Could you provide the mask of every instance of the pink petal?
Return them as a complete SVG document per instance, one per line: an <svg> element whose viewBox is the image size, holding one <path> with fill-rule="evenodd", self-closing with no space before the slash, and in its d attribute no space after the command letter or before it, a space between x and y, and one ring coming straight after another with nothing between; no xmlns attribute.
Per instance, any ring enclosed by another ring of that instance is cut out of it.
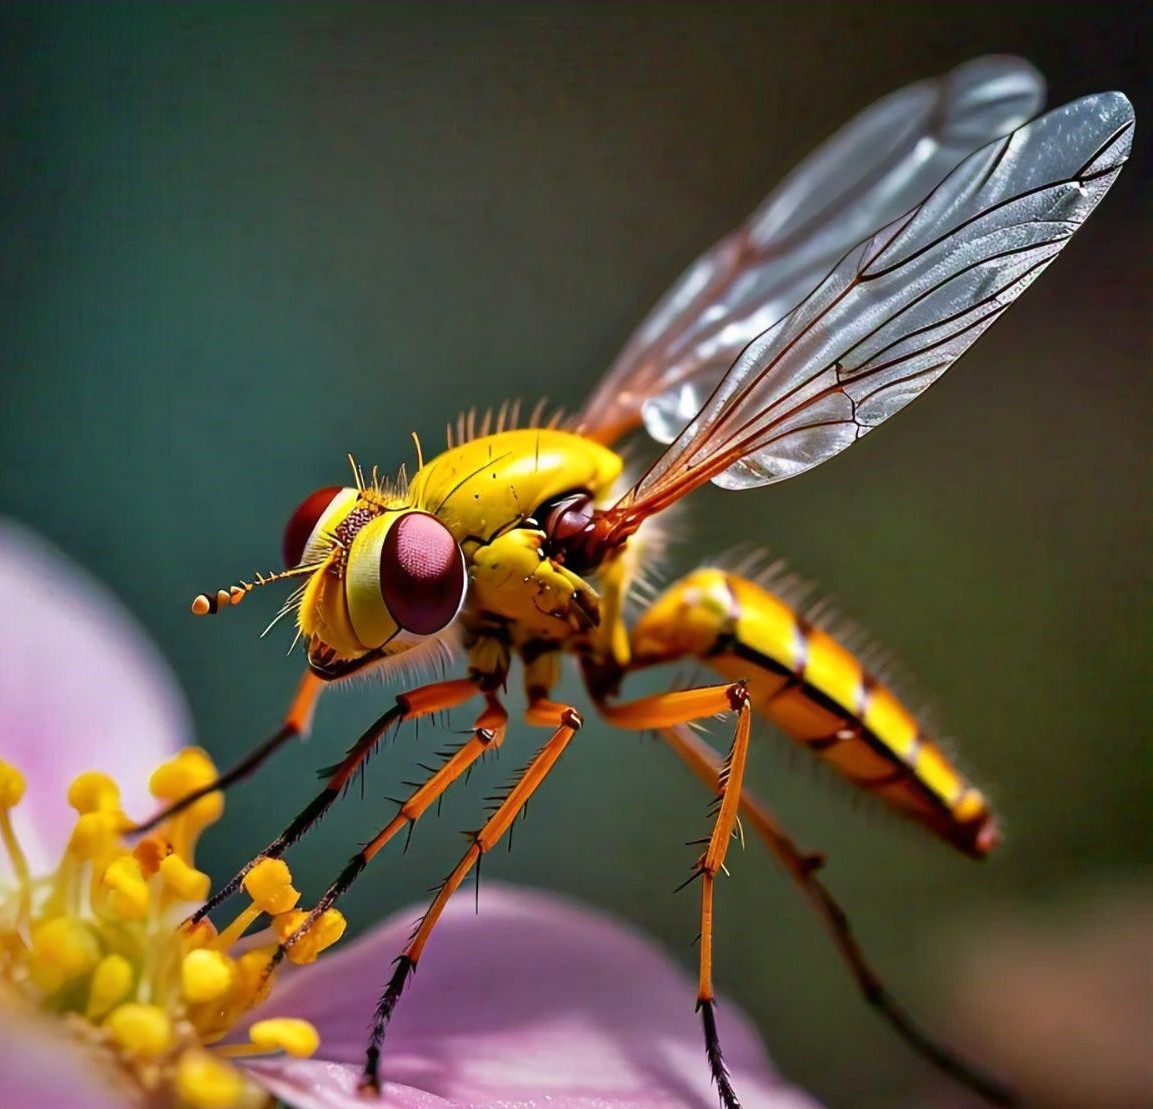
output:
<svg viewBox="0 0 1153 1109"><path fill-rule="evenodd" d="M479 916L471 893L458 896L448 906L390 1026L384 1057L385 1104L413 1109L431 1109L441 1097L457 1105L484 1106L550 1103L552 1109L618 1106L716 1108L717 1100L706 1062L693 981L634 931L551 895L491 885L482 887ZM321 1060L253 1060L251 1072L277 1095L304 1109L358 1105L355 1092L368 1024L382 988L420 910L410 908L348 947L288 977L254 1019L275 1014L310 1019L322 1034ZM816 1103L777 1077L748 1021L732 1005L722 1004L718 1017L722 1041L738 1093L750 1109L814 1109Z"/></svg>
<svg viewBox="0 0 1153 1109"><path fill-rule="evenodd" d="M98 1073L96 1061L85 1056L79 1045L59 1034L59 1029L39 1020L21 1021L10 1009L0 1008L3 1034L0 1038L0 1106L24 1109L124 1109L131 1099L127 1090L123 1098L115 1098L111 1076Z"/></svg>
<svg viewBox="0 0 1153 1109"><path fill-rule="evenodd" d="M441 1097L408 1087L387 1083L379 1102L375 1103L358 1092L357 1085L361 1068L351 1065L315 1059L304 1060L286 1058L274 1060L253 1061L246 1065L252 1077L280 1100L296 1109L370 1109L377 1103L383 1109L442 1109L451 1104ZM513 1104L506 1102L501 1109L514 1109ZM562 1102L556 1109L568 1109ZM557 1103L550 1099L550 1106Z"/></svg>
<svg viewBox="0 0 1153 1109"><path fill-rule="evenodd" d="M68 783L83 770L100 769L112 775L122 787L126 812L144 815L153 807L147 791L147 775L190 734L188 713L172 674L151 643L113 595L43 539L15 521L0 519L0 594L4 599L5 642L0 663L0 756L23 771L28 783L27 795L13 816L33 870L48 867L65 843L75 816L64 799ZM7 856L0 850L0 881L9 873Z"/></svg>

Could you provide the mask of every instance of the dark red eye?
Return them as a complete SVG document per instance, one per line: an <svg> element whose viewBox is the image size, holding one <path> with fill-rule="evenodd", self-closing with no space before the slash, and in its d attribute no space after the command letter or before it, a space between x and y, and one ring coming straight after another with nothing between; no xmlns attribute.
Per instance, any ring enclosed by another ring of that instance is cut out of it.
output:
<svg viewBox="0 0 1153 1109"><path fill-rule="evenodd" d="M330 506L335 497L342 492L342 487L326 487L317 490L308 496L295 510L285 529L282 540L282 551L283 563L286 568L292 568L300 564L309 540L318 523Z"/></svg>
<svg viewBox="0 0 1153 1109"><path fill-rule="evenodd" d="M593 505L591 496L587 493L577 492L566 496L551 504L541 513L543 530L551 541L562 548L586 530L593 516Z"/></svg>
<svg viewBox="0 0 1153 1109"><path fill-rule="evenodd" d="M466 586L463 556L452 534L440 520L426 513L412 512L401 517L390 529L381 548L380 565L380 585L382 597L393 617L402 628L417 635L429 635L441 630L455 617L462 603Z"/></svg>

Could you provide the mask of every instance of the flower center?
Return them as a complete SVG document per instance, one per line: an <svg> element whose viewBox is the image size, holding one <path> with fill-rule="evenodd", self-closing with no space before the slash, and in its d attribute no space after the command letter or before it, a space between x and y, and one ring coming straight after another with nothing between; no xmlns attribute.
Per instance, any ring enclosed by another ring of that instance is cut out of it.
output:
<svg viewBox="0 0 1153 1109"><path fill-rule="evenodd" d="M28 1005L58 1017L74 1035L92 1045L155 1102L205 1109L262 1105L268 1098L230 1061L245 1056L285 1053L306 1058L318 1047L317 1031L306 1021L290 1018L265 1019L250 1026L248 1043L220 1043L242 1016L269 995L276 974L268 968L278 939L290 934L305 916L285 862L266 859L251 870L243 883L252 903L220 932L208 920L191 927L179 925L192 906L208 897L211 879L194 865L194 849L200 834L223 814L223 797L218 791L202 797L147 836L131 843L124 835L133 825L120 808L120 790L108 775L94 771L81 774L68 789L68 801L78 815L58 866L48 875L32 875L12 823L11 812L23 798L25 783L20 771L0 760L0 841L10 860L15 881L11 888L0 885L0 1001ZM151 774L150 789L159 802L166 805L215 780L216 770L205 751L187 747ZM346 921L337 910L328 910L304 939L287 950L292 963L311 962L343 933ZM269 944L253 936L240 952L236 943L262 915L272 918Z"/></svg>

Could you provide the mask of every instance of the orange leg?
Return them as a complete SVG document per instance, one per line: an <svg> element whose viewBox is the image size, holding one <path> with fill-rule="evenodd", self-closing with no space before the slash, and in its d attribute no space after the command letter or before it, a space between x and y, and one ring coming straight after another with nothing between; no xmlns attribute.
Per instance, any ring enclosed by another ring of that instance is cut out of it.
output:
<svg viewBox="0 0 1153 1109"><path fill-rule="evenodd" d="M824 861L822 856L805 852L785 833L764 803L746 790L732 791L733 779L730 774L730 795L739 794L738 811L743 822L753 828L772 853L798 885L824 922L868 1003L876 1007L902 1038L937 1067L968 1086L994 1105L1009 1106L1019 1104L1016 1096L995 1079L980 1072L922 1031L891 996L868 962L852 932L847 915L815 874ZM723 778L725 767L716 751L692 731L683 727L662 728L662 736L702 782L709 786L715 785L719 773Z"/></svg>
<svg viewBox="0 0 1153 1109"><path fill-rule="evenodd" d="M503 741L507 728L507 713L493 695L489 694L487 705L475 722L472 736L446 758L442 765L400 805L396 814L360 851L353 855L295 932L286 939L273 954L269 970L274 969L282 960L286 953L351 886L374 857L399 832L406 827L410 830L429 807L441 797L448 787L489 750L496 750Z"/></svg>
<svg viewBox="0 0 1153 1109"><path fill-rule="evenodd" d="M263 851L248 862L200 908L188 918L188 923L197 923L239 889L246 875L261 859L278 858L310 828L314 825L335 801L375 749L389 727L460 705L481 693L479 678L465 678L431 683L398 696L394 705L374 722L358 739L341 762L327 771L330 775L323 789Z"/></svg>
<svg viewBox="0 0 1153 1109"><path fill-rule="evenodd" d="M602 712L612 722L622 726L641 729L657 728L669 730L688 721L728 710L738 711L738 723L731 750L724 762L709 767L706 781L717 790L713 828L705 850L695 865L694 875L700 877L702 888L697 1010L701 1013L707 1057L724 1109L741 1109L724 1061L715 1020L715 994L712 972L714 896L716 877L723 870L726 854L736 828L749 742L751 717L747 691L743 682L728 686L716 686L657 695L621 705L602 706Z"/></svg>
<svg viewBox="0 0 1153 1109"><path fill-rule="evenodd" d="M444 881L404 951L396 961L396 968L381 997L374 1019L360 1085L362 1089L379 1090L379 1059L386 1028L408 978L415 969L426 943L450 898L482 856L496 844L513 823L530 798L552 769L581 725L581 718L574 708L535 698L527 714L532 723L555 727L554 733L533 758L496 809L478 832L472 834L472 842L460 861Z"/></svg>
<svg viewBox="0 0 1153 1109"><path fill-rule="evenodd" d="M255 772L268 758L292 738L307 736L318 699L326 683L310 671L306 671L300 683L280 728L255 748L240 762L236 764L212 782L187 794L132 829L133 833L146 833L210 793L226 789Z"/></svg>

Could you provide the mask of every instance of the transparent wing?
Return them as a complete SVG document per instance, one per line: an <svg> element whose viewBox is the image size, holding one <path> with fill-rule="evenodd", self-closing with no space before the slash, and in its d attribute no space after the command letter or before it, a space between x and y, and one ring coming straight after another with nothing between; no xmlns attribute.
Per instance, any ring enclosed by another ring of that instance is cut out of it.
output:
<svg viewBox="0 0 1153 1109"><path fill-rule="evenodd" d="M840 452L914 399L950 366L1051 262L1111 186L1128 155L1132 143L1133 109L1122 93L1102 93L1067 104L973 154L913 210L851 250L821 284L787 316L749 344L705 404L625 498L609 512L612 525L627 530L708 479L730 490L758 486L797 475Z"/></svg>
<svg viewBox="0 0 1153 1109"><path fill-rule="evenodd" d="M662 428L653 407L646 418L650 433L665 443L694 413L749 341L775 323L821 280L850 247L906 211L928 194L966 155L1035 115L1044 100L1043 78L1022 59L992 56L974 59L942 77L913 84L887 96L858 115L802 162L743 224L700 256L678 279L639 326L576 420L582 433L609 443L640 422L644 401L662 395L671 414Z"/></svg>

